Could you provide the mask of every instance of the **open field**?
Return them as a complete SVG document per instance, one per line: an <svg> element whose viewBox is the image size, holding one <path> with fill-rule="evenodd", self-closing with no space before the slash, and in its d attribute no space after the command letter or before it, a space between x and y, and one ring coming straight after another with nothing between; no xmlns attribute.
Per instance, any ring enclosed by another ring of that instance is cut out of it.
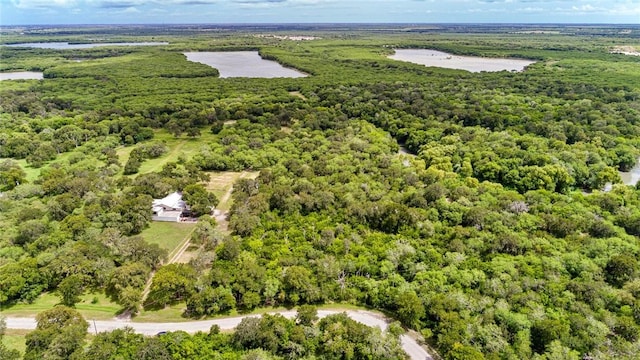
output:
<svg viewBox="0 0 640 360"><path fill-rule="evenodd" d="M141 235L147 243L157 244L164 249L170 254L174 251L191 232L196 224L190 223L162 222L154 221L149 224L149 227L142 231Z"/></svg>
<svg viewBox="0 0 640 360"><path fill-rule="evenodd" d="M22 168L25 172L27 181L32 182L38 178L40 174L41 169L37 168L34 168L28 165L25 159L21 159L19 160L15 160Z"/></svg>
<svg viewBox="0 0 640 360"><path fill-rule="evenodd" d="M231 206L231 198L230 196L233 188L233 184L239 179L244 178L254 179L259 175L258 171L245 171L241 172L210 172L210 180L206 185L206 189L214 193L220 202L216 208L218 210L225 212L229 210Z"/></svg>
<svg viewBox="0 0 640 360"><path fill-rule="evenodd" d="M25 352L26 347L25 340L25 336L31 331L22 329L8 329L3 337L2 342L6 345L8 349L12 349L17 350L23 355Z"/></svg>
<svg viewBox="0 0 640 360"><path fill-rule="evenodd" d="M43 165L42 167L38 168L32 166L24 159L11 159L19 164L26 174L26 179L29 183L33 183L40 175L43 169L47 169L46 168L56 164L63 164L67 162L71 159L75 157L80 163L85 156L79 151L71 151L59 154L58 154L55 159ZM5 160L0 158L0 161Z"/></svg>
<svg viewBox="0 0 640 360"><path fill-rule="evenodd" d="M104 294L98 293L89 293L81 296L81 301L76 304L76 309L87 319L112 319L122 307L110 301ZM2 316L23 317L32 317L45 310L50 309L60 303L60 298L56 294L48 293L44 293L31 304L18 304L7 307L3 307L2 312Z"/></svg>
<svg viewBox="0 0 640 360"><path fill-rule="evenodd" d="M192 138L184 135L177 138L165 130L161 130L155 131L153 141L164 143L168 149L167 153L157 158L145 160L140 167L139 173L159 172L166 163L177 161L182 157L187 159L194 155L201 149L202 145L214 140L214 135L209 132L207 128L203 128L200 136ZM124 165L129 159L130 153L136 146L120 147L116 152L119 158L120 163Z"/></svg>

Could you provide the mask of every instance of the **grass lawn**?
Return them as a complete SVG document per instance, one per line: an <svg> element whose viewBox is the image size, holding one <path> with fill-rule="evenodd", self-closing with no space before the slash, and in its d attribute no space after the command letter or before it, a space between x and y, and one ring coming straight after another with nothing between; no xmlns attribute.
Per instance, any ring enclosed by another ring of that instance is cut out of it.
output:
<svg viewBox="0 0 640 360"><path fill-rule="evenodd" d="M35 168L28 164L25 159L10 159L19 164L21 168L25 171L27 181L30 183L34 182L40 175L42 170L47 168L54 164L58 164L66 162L71 158L80 154L82 155L82 151L78 150L74 150L57 155L55 159L45 164L39 168ZM95 160L89 160L94 165L102 165L102 162L98 161L98 163L92 162ZM0 158L0 161L5 160L4 158Z"/></svg>
<svg viewBox="0 0 640 360"><path fill-rule="evenodd" d="M113 318L122 307L112 302L103 294L92 293L81 296L81 301L76 305L76 309L87 319L105 320ZM33 317L42 311L50 309L59 304L60 299L57 295L50 293L44 293L31 304L18 304L2 309L2 316L23 317ZM96 303L92 303L95 297Z"/></svg>
<svg viewBox="0 0 640 360"><path fill-rule="evenodd" d="M160 222L154 221L149 224L149 227L142 231L141 235L147 243L157 244L162 248L166 250L171 254L191 232L196 225L192 223Z"/></svg>
<svg viewBox="0 0 640 360"><path fill-rule="evenodd" d="M25 341L25 337L29 330L22 330L8 329L3 337L2 342L6 345L8 349L13 350L18 350L21 354L21 356L24 355L26 347Z"/></svg>
<svg viewBox="0 0 640 360"><path fill-rule="evenodd" d="M25 159L21 159L19 160L15 160L25 172L27 181L31 183L39 177L40 173L41 170L38 168L34 168L27 164L26 160Z"/></svg>
<svg viewBox="0 0 640 360"><path fill-rule="evenodd" d="M160 171L165 164L169 162L175 162L181 157L189 158L196 154L201 148L205 144L211 141L215 140L215 135L211 134L208 128L201 128L201 136L193 138L183 135L177 138L163 129L154 131L154 137L152 142L162 142L166 145L168 149L167 153L160 157L155 159L145 159L141 165L138 173L141 174ZM122 165L126 164L129 158L131 152L137 145L120 148L116 152Z"/></svg>
<svg viewBox="0 0 640 360"><path fill-rule="evenodd" d="M134 148L136 146L128 146L126 147L118 147L116 150L116 154L121 165L124 166L128 160L130 156L130 154Z"/></svg>
<svg viewBox="0 0 640 360"><path fill-rule="evenodd" d="M148 311L143 310L139 312L136 316L132 318L132 321L137 322L179 322L190 321L193 319L184 318L182 314L186 308L186 303L182 302L165 308L160 310Z"/></svg>

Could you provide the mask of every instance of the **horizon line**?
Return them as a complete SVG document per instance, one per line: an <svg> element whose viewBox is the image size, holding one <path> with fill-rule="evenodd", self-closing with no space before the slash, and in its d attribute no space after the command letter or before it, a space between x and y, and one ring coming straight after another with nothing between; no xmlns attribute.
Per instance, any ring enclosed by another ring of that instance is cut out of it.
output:
<svg viewBox="0 0 640 360"><path fill-rule="evenodd" d="M489 25L494 26L625 26L640 27L639 23L609 23L569 22L565 23L551 22L258 22L254 23L230 22L220 22L206 23L195 22L193 23L84 23L80 24L66 23L32 24L0 24L0 28L11 27L54 26L77 26L81 27L90 26L208 26L212 25L221 26L251 26L296 25L325 25L329 26L334 25L407 25L421 26L430 25L449 26L453 25L478 26L485 26Z"/></svg>

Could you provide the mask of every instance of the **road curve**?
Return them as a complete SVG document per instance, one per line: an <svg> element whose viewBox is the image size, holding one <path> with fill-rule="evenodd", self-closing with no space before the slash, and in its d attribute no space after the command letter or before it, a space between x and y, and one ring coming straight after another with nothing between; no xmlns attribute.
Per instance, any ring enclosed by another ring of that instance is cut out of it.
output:
<svg viewBox="0 0 640 360"><path fill-rule="evenodd" d="M103 332L126 327L131 327L135 332L146 335L154 335L162 331L175 331L182 330L189 333L194 333L199 331L208 332L212 325L217 325L223 330L229 330L235 328L245 317L260 317L260 314L199 321L157 323L145 322L133 322L126 320L94 320L88 319L89 325L89 331ZM318 310L318 317L322 318L327 316L344 312L352 319L368 326L378 326L382 331L386 330L389 322L383 315L365 310ZM411 337L405 334L400 337L402 347L412 360L433 360L432 356ZM32 318L26 318L6 317L7 329L24 329L31 330L36 328L36 320ZM279 314L289 318L295 318L296 311L277 311L268 314Z"/></svg>

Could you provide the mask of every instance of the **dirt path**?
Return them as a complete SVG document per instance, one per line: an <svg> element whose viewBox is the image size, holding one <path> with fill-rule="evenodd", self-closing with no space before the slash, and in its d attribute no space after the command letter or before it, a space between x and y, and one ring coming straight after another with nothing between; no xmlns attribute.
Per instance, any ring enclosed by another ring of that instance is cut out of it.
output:
<svg viewBox="0 0 640 360"><path fill-rule="evenodd" d="M176 250L172 251L173 255L170 257L165 265L175 263L181 258L186 250L190 245L190 240L194 230L195 230L195 226L185 237L180 245ZM151 273L143 291L141 299L141 302L143 305L150 291L151 286L155 275L155 271Z"/></svg>
<svg viewBox="0 0 640 360"><path fill-rule="evenodd" d="M221 208L223 204L226 205L230 200L233 191L233 187L232 185L229 189L223 196L219 201L219 205ZM242 171L241 173L236 180L239 179L247 178L250 174L250 173L246 171Z"/></svg>
<svg viewBox="0 0 640 360"><path fill-rule="evenodd" d="M177 251L174 250L175 254L168 260L167 264L170 264L178 262L178 261L183 255L190 245L190 243L191 237L195 229L195 226L184 239Z"/></svg>
<svg viewBox="0 0 640 360"><path fill-rule="evenodd" d="M218 225L219 230L226 232L228 229L228 222L227 218L228 214L228 210L223 211L216 209L214 212L214 216ZM230 186L229 188L221 198L219 201L218 207L222 209L230 209L231 205L231 198L233 191L233 186ZM253 175L252 173L243 170L236 180L240 179L247 178Z"/></svg>
<svg viewBox="0 0 640 360"><path fill-rule="evenodd" d="M94 321L89 320L91 331L103 332L126 327L131 327L135 332L147 335L154 335L163 331L176 331L181 330L190 333L194 333L199 331L208 332L213 325L217 325L223 330L230 330L234 328L246 317L259 317L262 315L246 315L219 319L173 323L141 323L122 320ZM381 314L364 310L349 310L345 311L335 310L318 310L318 317L320 318L339 313L344 312L352 319L368 326L377 327L381 328L383 331L387 329L389 319L384 318ZM435 359L417 341L410 336L405 334L400 337L402 347L412 360L430 360ZM35 318L19 318L7 317L6 321L8 329L26 329L30 330L35 329L36 324ZM288 318L292 318L296 316L296 311L278 311L269 314L280 314Z"/></svg>

